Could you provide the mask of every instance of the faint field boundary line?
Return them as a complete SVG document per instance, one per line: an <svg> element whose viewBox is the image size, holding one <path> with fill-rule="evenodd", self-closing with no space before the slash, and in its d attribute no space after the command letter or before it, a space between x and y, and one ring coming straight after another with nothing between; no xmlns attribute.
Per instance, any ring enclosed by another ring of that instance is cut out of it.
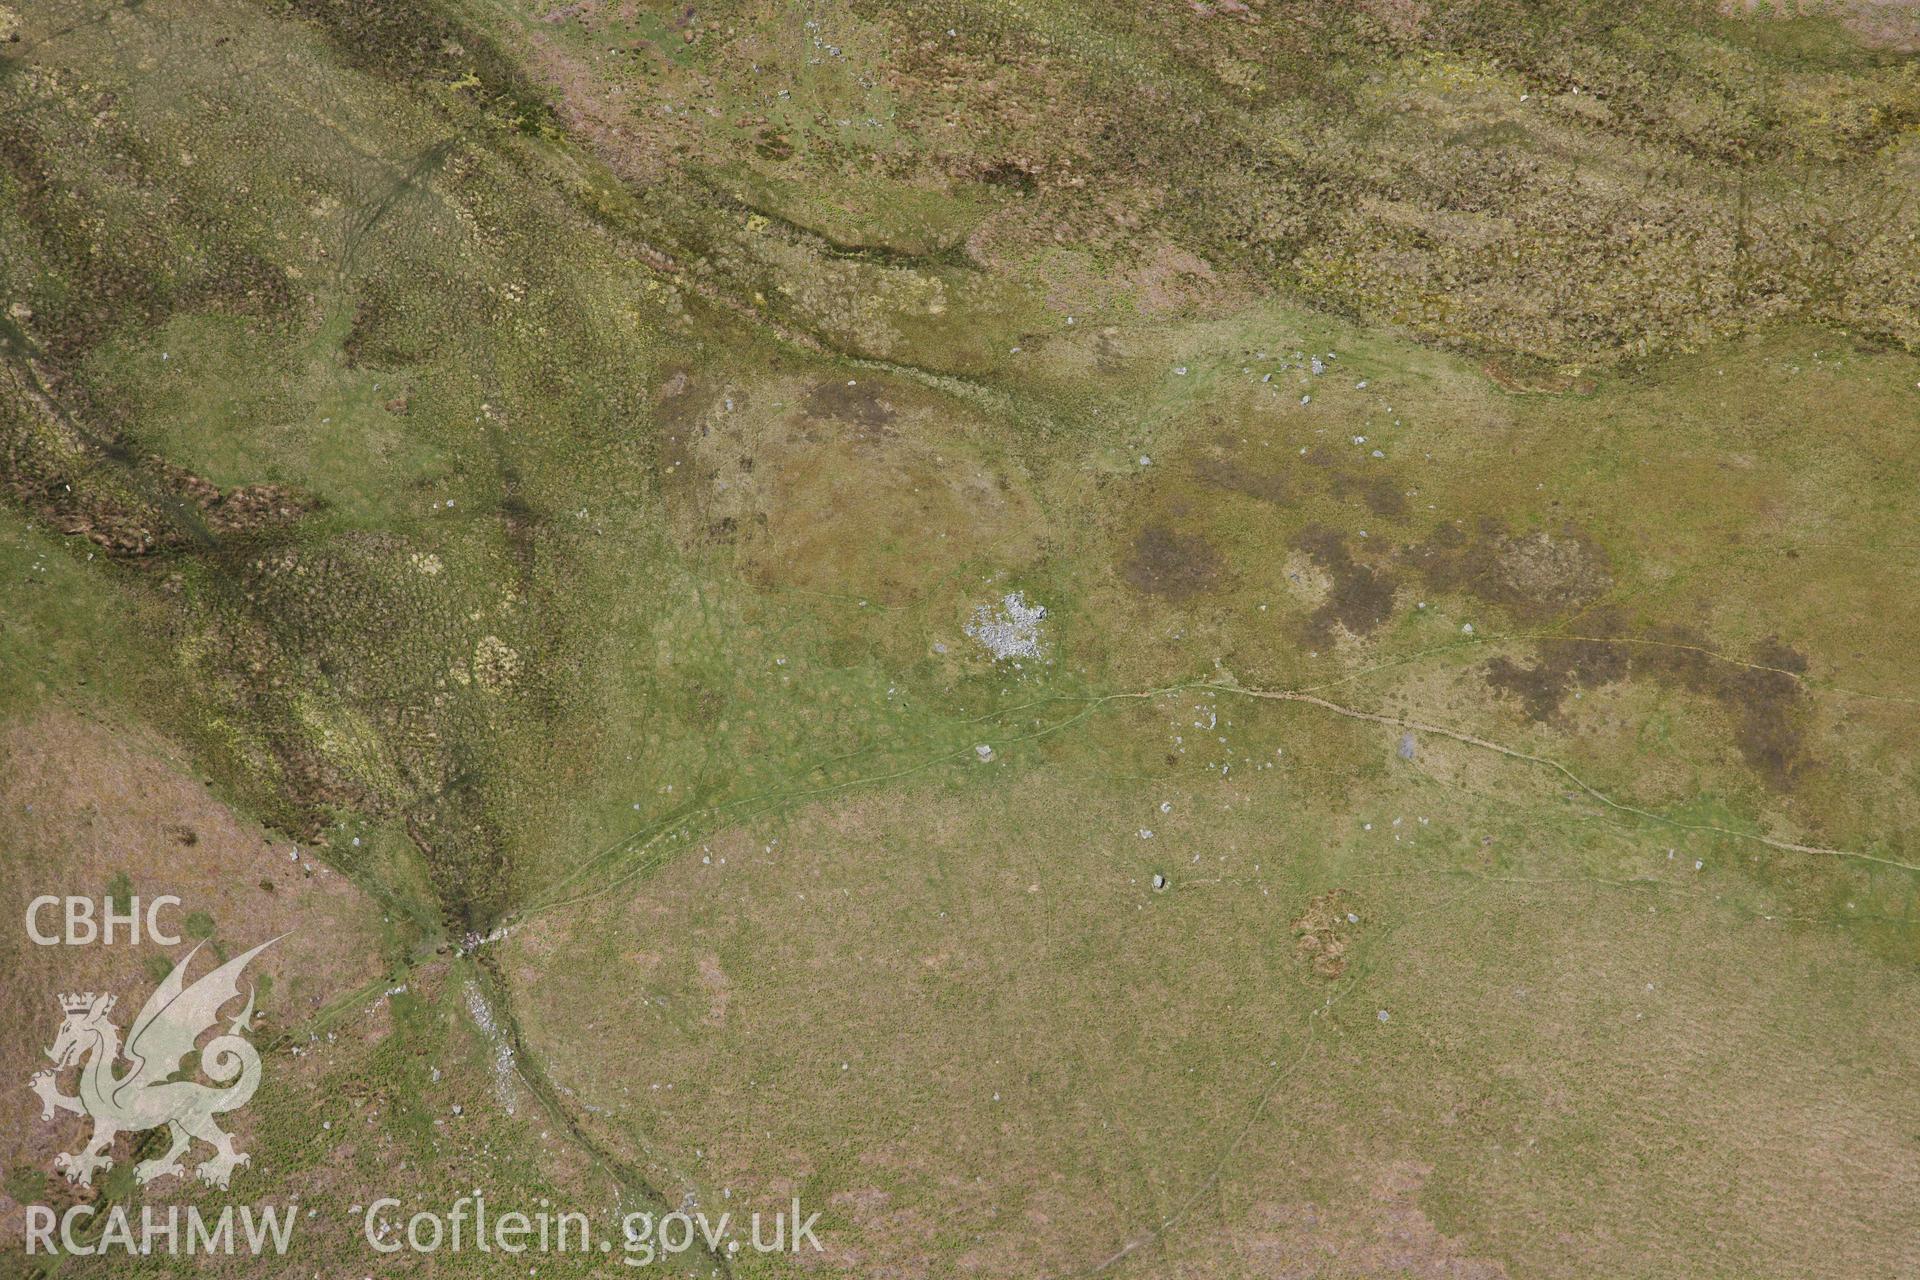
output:
<svg viewBox="0 0 1920 1280"><path fill-rule="evenodd" d="M1643 637L1570 635L1554 632L1516 633L1510 637L1494 636L1489 639L1522 639L1624 645L1638 645L1691 652L1724 663L1748 669L1786 676L1810 691L1832 693L1865 699L1920 707L1920 698L1881 693L1815 680L1803 672L1735 657L1701 645Z"/></svg>
<svg viewBox="0 0 1920 1280"><path fill-rule="evenodd" d="M1343 705L1305 690L1257 688L1204 679L1143 690L1077 698L1044 698L991 712L972 721L977 723L1057 700L1086 702L1076 713L1029 733L987 740L1002 746L1053 735L1082 721L1101 708L1117 702L1142 701L1179 693L1202 691L1308 705L1350 719L1436 735L1555 772L1609 809L1669 827L1755 842L1785 852L1868 863L1920 874L1920 865L1861 851L1806 844L1714 824L1687 822L1622 802L1591 785L1560 761L1514 748L1463 730L1406 717ZM961 761L972 754L965 748L944 750L920 762L880 774L743 797L686 811L614 842L568 872L508 919L516 924L559 907L579 904L603 896L665 860L668 850L635 863L606 884L566 897L554 898L570 884L624 852L645 855L660 843L685 834L700 817L717 817L742 808L753 813L864 786L896 781L944 763Z"/></svg>
<svg viewBox="0 0 1920 1280"><path fill-rule="evenodd" d="M1170 1231L1179 1226L1201 1202L1214 1192L1224 1175L1227 1167L1248 1137L1264 1117L1279 1089L1298 1074L1315 1044L1318 1020L1331 1010L1333 999L1308 1013L1306 1031L1299 1049L1284 1069L1280 1070L1261 1093L1246 1119L1215 1160L1206 1178L1148 1232L1129 1241L1116 1251L1091 1267L1070 1274L1081 1277L1098 1275L1125 1261L1142 1248L1162 1242ZM1350 986L1338 993L1335 999L1345 995Z"/></svg>
<svg viewBox="0 0 1920 1280"><path fill-rule="evenodd" d="M1193 691L1307 705L1349 719L1438 736L1558 773L1579 790L1610 809L1666 826L1756 842L1781 851L1869 863L1920 874L1920 866L1863 852L1800 843L1708 823L1686 822L1618 801L1585 781L1560 761L1514 748L1470 732L1409 717L1346 706L1303 690L1250 688L1217 680L1194 680L1146 690L1085 697L1079 711L1031 732L997 739L1001 745L1047 737L1083 721L1098 710L1118 702L1143 701ZM699 817L738 820L729 811L745 809L758 813L802 799L815 798L860 786L896 780L971 754L964 749L939 752L918 763L877 775L752 796L692 810L664 821L634 851L644 857L607 883L566 898L537 900L512 917L514 924L561 907L581 904L603 896L670 858L674 850L654 848L677 836L684 837ZM1355 974L1320 1008L1308 1014L1305 1037L1290 1061L1277 1071L1200 1183L1153 1227L1091 1267L1071 1274L1088 1278L1109 1271L1180 1226L1218 1186L1229 1164L1267 1113L1280 1089L1298 1074L1316 1043L1318 1023L1353 989L1360 975ZM548 891L556 892L644 836L644 828L576 867ZM1056 699L1042 698L977 717L976 724Z"/></svg>
<svg viewBox="0 0 1920 1280"><path fill-rule="evenodd" d="M685 835L699 818L725 816L721 825L741 820L732 811L744 809L749 817L784 805L819 798L846 790L897 781L947 762L962 762L974 758L974 747L964 746L946 749L916 763L878 774L750 795L690 809L662 819L609 844L564 874L519 910L507 913L510 926L561 907L577 905L603 896L664 861L671 851L633 863L608 883L560 899L552 896L623 854L645 855L659 843ZM1077 724L1111 702L1142 701L1205 686L1192 681L1143 691L1037 698L963 721L970 726L1016 714L1037 706L1062 701L1086 704L1069 716L1026 733L981 737L984 743L1001 747L1047 737ZM865 748L820 762L829 764L865 754Z"/></svg>
<svg viewBox="0 0 1920 1280"><path fill-rule="evenodd" d="M1686 822L1618 801L1585 781L1560 761L1513 748L1465 731L1400 716L1346 706L1307 692L1288 690L1265 690L1209 681L1195 687L1260 699L1308 704L1342 717L1440 736L1557 772L1586 794L1615 810L1671 827L1753 841L1788 852L1867 862L1920 874L1920 865L1859 851L1804 844L1708 823Z"/></svg>
<svg viewBox="0 0 1920 1280"><path fill-rule="evenodd" d="M1492 633L1448 642L1382 661L1333 679L1303 687L1302 692L1334 688L1357 683L1376 673L1414 664L1434 656L1465 649L1487 648L1508 641L1556 642L1631 645L1687 651L1716 661L1743 668L1786 676L1811 693L1836 695L1909 706L1920 706L1920 698L1876 692L1816 679L1802 672L1740 658L1700 645L1646 637L1569 635L1551 629L1524 632Z"/></svg>
<svg viewBox="0 0 1920 1280"><path fill-rule="evenodd" d="M1143 1235L1134 1238L1100 1262L1069 1274L1082 1280L1106 1272L1148 1246L1159 1244L1217 1189L1233 1159L1270 1109L1280 1089L1298 1075L1318 1041L1320 1026L1331 1017L1335 1008L1356 990L1372 969L1368 958L1378 952L1408 921L1452 906L1461 896L1454 894L1388 925L1386 930L1366 944L1365 953L1323 1003L1307 1012L1301 1045L1283 1068L1274 1063L1275 1076L1267 1083L1245 1119L1214 1160L1206 1177L1169 1213Z"/></svg>

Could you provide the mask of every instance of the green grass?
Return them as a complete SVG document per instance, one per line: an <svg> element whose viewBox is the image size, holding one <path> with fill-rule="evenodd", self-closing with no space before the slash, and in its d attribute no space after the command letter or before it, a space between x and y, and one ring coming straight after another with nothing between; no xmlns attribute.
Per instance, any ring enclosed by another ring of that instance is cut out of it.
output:
<svg viewBox="0 0 1920 1280"><path fill-rule="evenodd" d="M1913 1227L1902 1186L1915 910L1914 567L1912 77L1825 21L1730 23L1684 7L1439 5L1415 34L1386 6L1231 14L1126 4L823 5L804 22L772 5L210 4L187 22L75 0L35 13L0 65L0 308L10 396L0 407L0 721L71 708L177 748L219 799L347 873L382 941L380 990L330 992L296 1024L322 1038L255 1107L260 1177L335 1217L399 1176L430 1200L487 1181L518 1197L802 1198L823 1207L843 1271L1076 1275L1134 1245L1109 1274L1257 1274L1346 1256L1383 1271L1395 1239L1435 1266L1488 1258L1521 1275L1727 1274L1883 1265ZM1042 659L994 664L965 632L975 610L1016 590L1047 608ZM1340 976L1315 975L1294 924L1336 892L1358 915ZM231 526L184 472L231 493L282 485L304 513ZM469 992L484 995L527 1071L509 1114ZM1827 1133L1880 1178L1832 1190L1801 1160ZM171 539L144 558L51 530L121 521ZM311 1265L361 1266L344 1224ZM441 944L506 924L510 935L468 957ZM161 845L126 851L136 883L162 865ZM1799 1082L1829 1071L1827 1127ZM736 1276L798 1273L742 1257Z"/></svg>

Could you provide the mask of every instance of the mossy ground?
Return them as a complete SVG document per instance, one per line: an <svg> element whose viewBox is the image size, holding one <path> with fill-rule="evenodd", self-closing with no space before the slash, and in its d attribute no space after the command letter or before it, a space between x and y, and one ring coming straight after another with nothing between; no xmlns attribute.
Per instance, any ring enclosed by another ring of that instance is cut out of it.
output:
<svg viewBox="0 0 1920 1280"><path fill-rule="evenodd" d="M22 777L60 755L81 782L0 814L10 895L187 884L215 941L249 941L263 909L173 831L189 796L242 860L292 846L331 887L275 976L268 1086L248 1113L246 1197L300 1195L317 1223L301 1267L365 1270L349 1210L398 1181L424 1204L485 1184L502 1202L810 1204L840 1275L1895 1275L1914 1268L1916 801L1916 212L1920 78L1853 10L1784 18L1679 4L766 4L761 2L36 4L0 54L0 713ZM1012 592L1046 607L1039 655L994 661L968 627ZM4 1222L47 1188L42 1150L9 1152ZM48 1038L51 995L27 983L8 1042ZM804 1268L742 1254L740 1277ZM98 984L150 981L134 958ZM7 1128L38 1129L22 1089Z"/></svg>

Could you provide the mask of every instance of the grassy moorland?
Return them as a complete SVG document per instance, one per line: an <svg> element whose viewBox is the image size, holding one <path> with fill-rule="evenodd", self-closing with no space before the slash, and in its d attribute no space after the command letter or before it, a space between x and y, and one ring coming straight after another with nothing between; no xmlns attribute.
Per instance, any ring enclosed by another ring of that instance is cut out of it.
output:
<svg viewBox="0 0 1920 1280"><path fill-rule="evenodd" d="M553 0L46 0L1 11L0 293L0 881L13 919L37 893L178 895L222 955L292 930L262 961L266 1082L236 1129L254 1157L229 1194L312 1211L290 1273L489 1274L490 1260L367 1256L356 1209L391 1188L439 1206L480 1184L497 1204L820 1208L824 1259L696 1252L676 1265L738 1276L1869 1276L1920 1268L1920 761L1911 637L1920 626L1920 80L1908 7L1365 1L1359 4ZM0 1084L0 1259L36 1274L175 1274L213 1263L20 1256L22 1206L74 1197L51 1163L85 1131ZM151 950L52 955L3 930L5 1079L35 1071L68 987L136 993L166 971ZM193 1182L134 1188L126 1139L100 1198L224 1202ZM604 1271L604 1259L546 1256L540 1274Z"/></svg>

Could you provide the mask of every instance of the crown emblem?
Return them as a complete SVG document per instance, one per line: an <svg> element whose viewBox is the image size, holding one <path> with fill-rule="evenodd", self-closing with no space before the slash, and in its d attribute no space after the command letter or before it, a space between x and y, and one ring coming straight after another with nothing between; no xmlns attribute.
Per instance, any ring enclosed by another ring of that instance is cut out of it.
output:
<svg viewBox="0 0 1920 1280"><path fill-rule="evenodd" d="M66 1013L82 1013L88 1011L92 1006L96 998L96 993L91 992L64 995L60 998L61 1006ZM110 1007L112 1002L110 997L107 1005Z"/></svg>

